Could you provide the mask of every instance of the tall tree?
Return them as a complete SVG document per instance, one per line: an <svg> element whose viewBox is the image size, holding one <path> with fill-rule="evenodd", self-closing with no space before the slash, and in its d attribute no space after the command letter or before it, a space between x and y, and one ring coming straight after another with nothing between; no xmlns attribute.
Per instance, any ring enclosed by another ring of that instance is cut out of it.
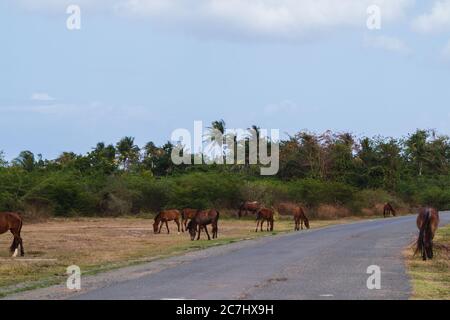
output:
<svg viewBox="0 0 450 320"><path fill-rule="evenodd" d="M126 171L130 170L132 164L136 164L138 162L140 154L140 149L134 142L134 138L128 136L123 138L117 143L116 147L116 151L118 155L119 161L121 164L123 169Z"/></svg>

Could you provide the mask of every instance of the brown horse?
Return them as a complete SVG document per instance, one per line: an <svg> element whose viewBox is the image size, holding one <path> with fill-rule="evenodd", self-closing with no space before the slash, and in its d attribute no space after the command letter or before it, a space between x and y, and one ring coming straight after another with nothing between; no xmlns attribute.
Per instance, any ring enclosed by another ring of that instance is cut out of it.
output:
<svg viewBox="0 0 450 320"><path fill-rule="evenodd" d="M248 201L244 201L239 208L238 215L239 218L241 218L243 210L245 213L245 215L248 215L248 212L250 212L254 214L257 213L261 206L259 202L255 201L252 202Z"/></svg>
<svg viewBox="0 0 450 320"><path fill-rule="evenodd" d="M310 227L308 218L306 217L305 210L299 205L297 205L293 203L281 203L276 206L276 209L280 214L285 215L293 215L295 224L294 230L296 231L300 230L300 226L303 231L303 222L308 230Z"/></svg>
<svg viewBox="0 0 450 320"><path fill-rule="evenodd" d="M211 239L207 229L207 225L212 224L213 239L217 238L218 230L218 222L220 214L216 209L211 209L209 210L199 210L195 215L189 222L186 229L190 232L191 240L194 240L197 232L198 227L198 233L197 240L201 239L200 238L200 234L202 229L204 229L206 233L209 241Z"/></svg>
<svg viewBox="0 0 450 320"><path fill-rule="evenodd" d="M23 242L20 234L21 232L23 221L18 213L10 212L4 212L0 214L0 235L8 231L9 230L13 234L14 238L12 243L10 247L10 251L13 257L17 257L19 245L20 247L20 252L21 256L24 256Z"/></svg>
<svg viewBox="0 0 450 320"><path fill-rule="evenodd" d="M439 224L439 214L437 210L433 208L422 208L419 212L417 219L417 226L419 230L419 235L417 243L416 253L420 251L422 255L423 260L432 259L433 257L433 240L434 236Z"/></svg>
<svg viewBox="0 0 450 320"><path fill-rule="evenodd" d="M384 219L386 216L390 216L391 212L394 217L396 216L396 211L390 203L386 203L384 206L383 213Z"/></svg>
<svg viewBox="0 0 450 320"><path fill-rule="evenodd" d="M267 231L269 231L269 222L270 224L270 231L273 231L274 223L274 211L270 209L266 208L262 208L257 212L256 217L257 215L256 219L257 223L255 232L258 232L258 227L260 223L260 227L261 233L263 230L263 226L265 220L267 223Z"/></svg>
<svg viewBox="0 0 450 320"><path fill-rule="evenodd" d="M199 210L195 209L186 208L182 210L181 209L182 221L182 231L186 230L187 230L187 225L188 221L192 219L198 211ZM183 226L184 226L184 230L183 230Z"/></svg>
<svg viewBox="0 0 450 320"><path fill-rule="evenodd" d="M153 227L155 235L157 233L161 233L161 230L164 223L165 223L167 230L168 235L170 233L168 225L168 221L174 221L177 225L178 229L178 233L180 233L180 220L181 214L179 210L173 210L166 210L159 212L157 216L155 217ZM159 227L159 232L158 229L158 225Z"/></svg>

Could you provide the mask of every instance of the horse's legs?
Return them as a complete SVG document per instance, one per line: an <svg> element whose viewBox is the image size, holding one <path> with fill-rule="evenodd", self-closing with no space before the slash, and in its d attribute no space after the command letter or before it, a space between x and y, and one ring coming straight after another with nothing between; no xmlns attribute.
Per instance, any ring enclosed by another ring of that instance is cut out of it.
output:
<svg viewBox="0 0 450 320"><path fill-rule="evenodd" d="M301 219L301 230L303 230L303 225L304 221L305 220Z"/></svg>
<svg viewBox="0 0 450 320"><path fill-rule="evenodd" d="M263 225L265 220L263 219L261 219L260 227L260 231L263 232Z"/></svg>
<svg viewBox="0 0 450 320"><path fill-rule="evenodd" d="M10 230L13 235L13 239L12 243L10 247L10 252L12 253L12 257L16 257L18 254L18 249L20 242L20 235L17 230L14 230L12 229Z"/></svg>
<svg viewBox="0 0 450 320"><path fill-rule="evenodd" d="M170 233L168 225L168 221L166 219L165 223L168 235Z"/></svg>
<svg viewBox="0 0 450 320"><path fill-rule="evenodd" d="M269 220L267 220L267 226L266 231L269 231Z"/></svg>
<svg viewBox="0 0 450 320"><path fill-rule="evenodd" d="M255 232L258 232L258 228L260 221L261 220L257 220L257 223Z"/></svg>
<svg viewBox="0 0 450 320"><path fill-rule="evenodd" d="M161 221L160 223L159 232L158 233L160 234L164 223Z"/></svg>
<svg viewBox="0 0 450 320"><path fill-rule="evenodd" d="M204 226L204 228L208 238L208 240L211 240L210 235L209 235L207 226Z"/></svg>
<svg viewBox="0 0 450 320"><path fill-rule="evenodd" d="M179 235L180 233L180 224L179 219L175 219L175 223L177 224L178 232Z"/></svg>
<svg viewBox="0 0 450 320"><path fill-rule="evenodd" d="M198 235L197 240L201 239L200 238L200 235L202 228L199 224L198 229Z"/></svg>
<svg viewBox="0 0 450 320"><path fill-rule="evenodd" d="M217 224L214 224L213 227L213 239L217 238L218 228Z"/></svg>
<svg viewBox="0 0 450 320"><path fill-rule="evenodd" d="M19 242L21 250L20 251L21 256L24 256L25 253L24 252L23 241L21 237L19 237Z"/></svg>

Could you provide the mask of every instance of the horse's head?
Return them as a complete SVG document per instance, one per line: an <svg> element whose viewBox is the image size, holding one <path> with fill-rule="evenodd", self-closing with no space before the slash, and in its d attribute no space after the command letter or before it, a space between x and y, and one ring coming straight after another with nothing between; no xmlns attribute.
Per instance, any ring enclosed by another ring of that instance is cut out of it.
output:
<svg viewBox="0 0 450 320"><path fill-rule="evenodd" d="M307 229L310 229L309 220L307 219L306 218L304 222Z"/></svg>
<svg viewBox="0 0 450 320"><path fill-rule="evenodd" d="M192 241L193 239L194 241L196 234L197 224L192 220L188 223L186 230L187 229L190 235Z"/></svg>
<svg viewBox="0 0 450 320"><path fill-rule="evenodd" d="M159 218L159 214L155 217L153 225L153 229L155 234L158 232L158 228L160 220Z"/></svg>

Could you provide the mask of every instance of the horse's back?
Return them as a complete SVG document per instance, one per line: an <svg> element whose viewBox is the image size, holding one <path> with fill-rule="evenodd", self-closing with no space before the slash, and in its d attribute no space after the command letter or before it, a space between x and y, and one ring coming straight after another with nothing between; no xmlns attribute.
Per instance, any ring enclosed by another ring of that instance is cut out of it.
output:
<svg viewBox="0 0 450 320"><path fill-rule="evenodd" d="M185 219L191 219L195 216L198 211L197 209L186 208L182 210L182 217Z"/></svg>
<svg viewBox="0 0 450 320"><path fill-rule="evenodd" d="M20 215L18 213L14 212L0 212L0 233L3 233L11 229L20 229L22 224L22 219Z"/></svg>
<svg viewBox="0 0 450 320"><path fill-rule="evenodd" d="M208 210L199 210L196 214L194 218L198 224L209 224L213 222L218 220L219 216L219 212L215 209L210 209Z"/></svg>
<svg viewBox="0 0 450 320"><path fill-rule="evenodd" d="M159 213L159 215L160 217L168 220L172 220L179 219L181 215L181 213L179 210L175 209L171 209L167 210L164 210Z"/></svg>

